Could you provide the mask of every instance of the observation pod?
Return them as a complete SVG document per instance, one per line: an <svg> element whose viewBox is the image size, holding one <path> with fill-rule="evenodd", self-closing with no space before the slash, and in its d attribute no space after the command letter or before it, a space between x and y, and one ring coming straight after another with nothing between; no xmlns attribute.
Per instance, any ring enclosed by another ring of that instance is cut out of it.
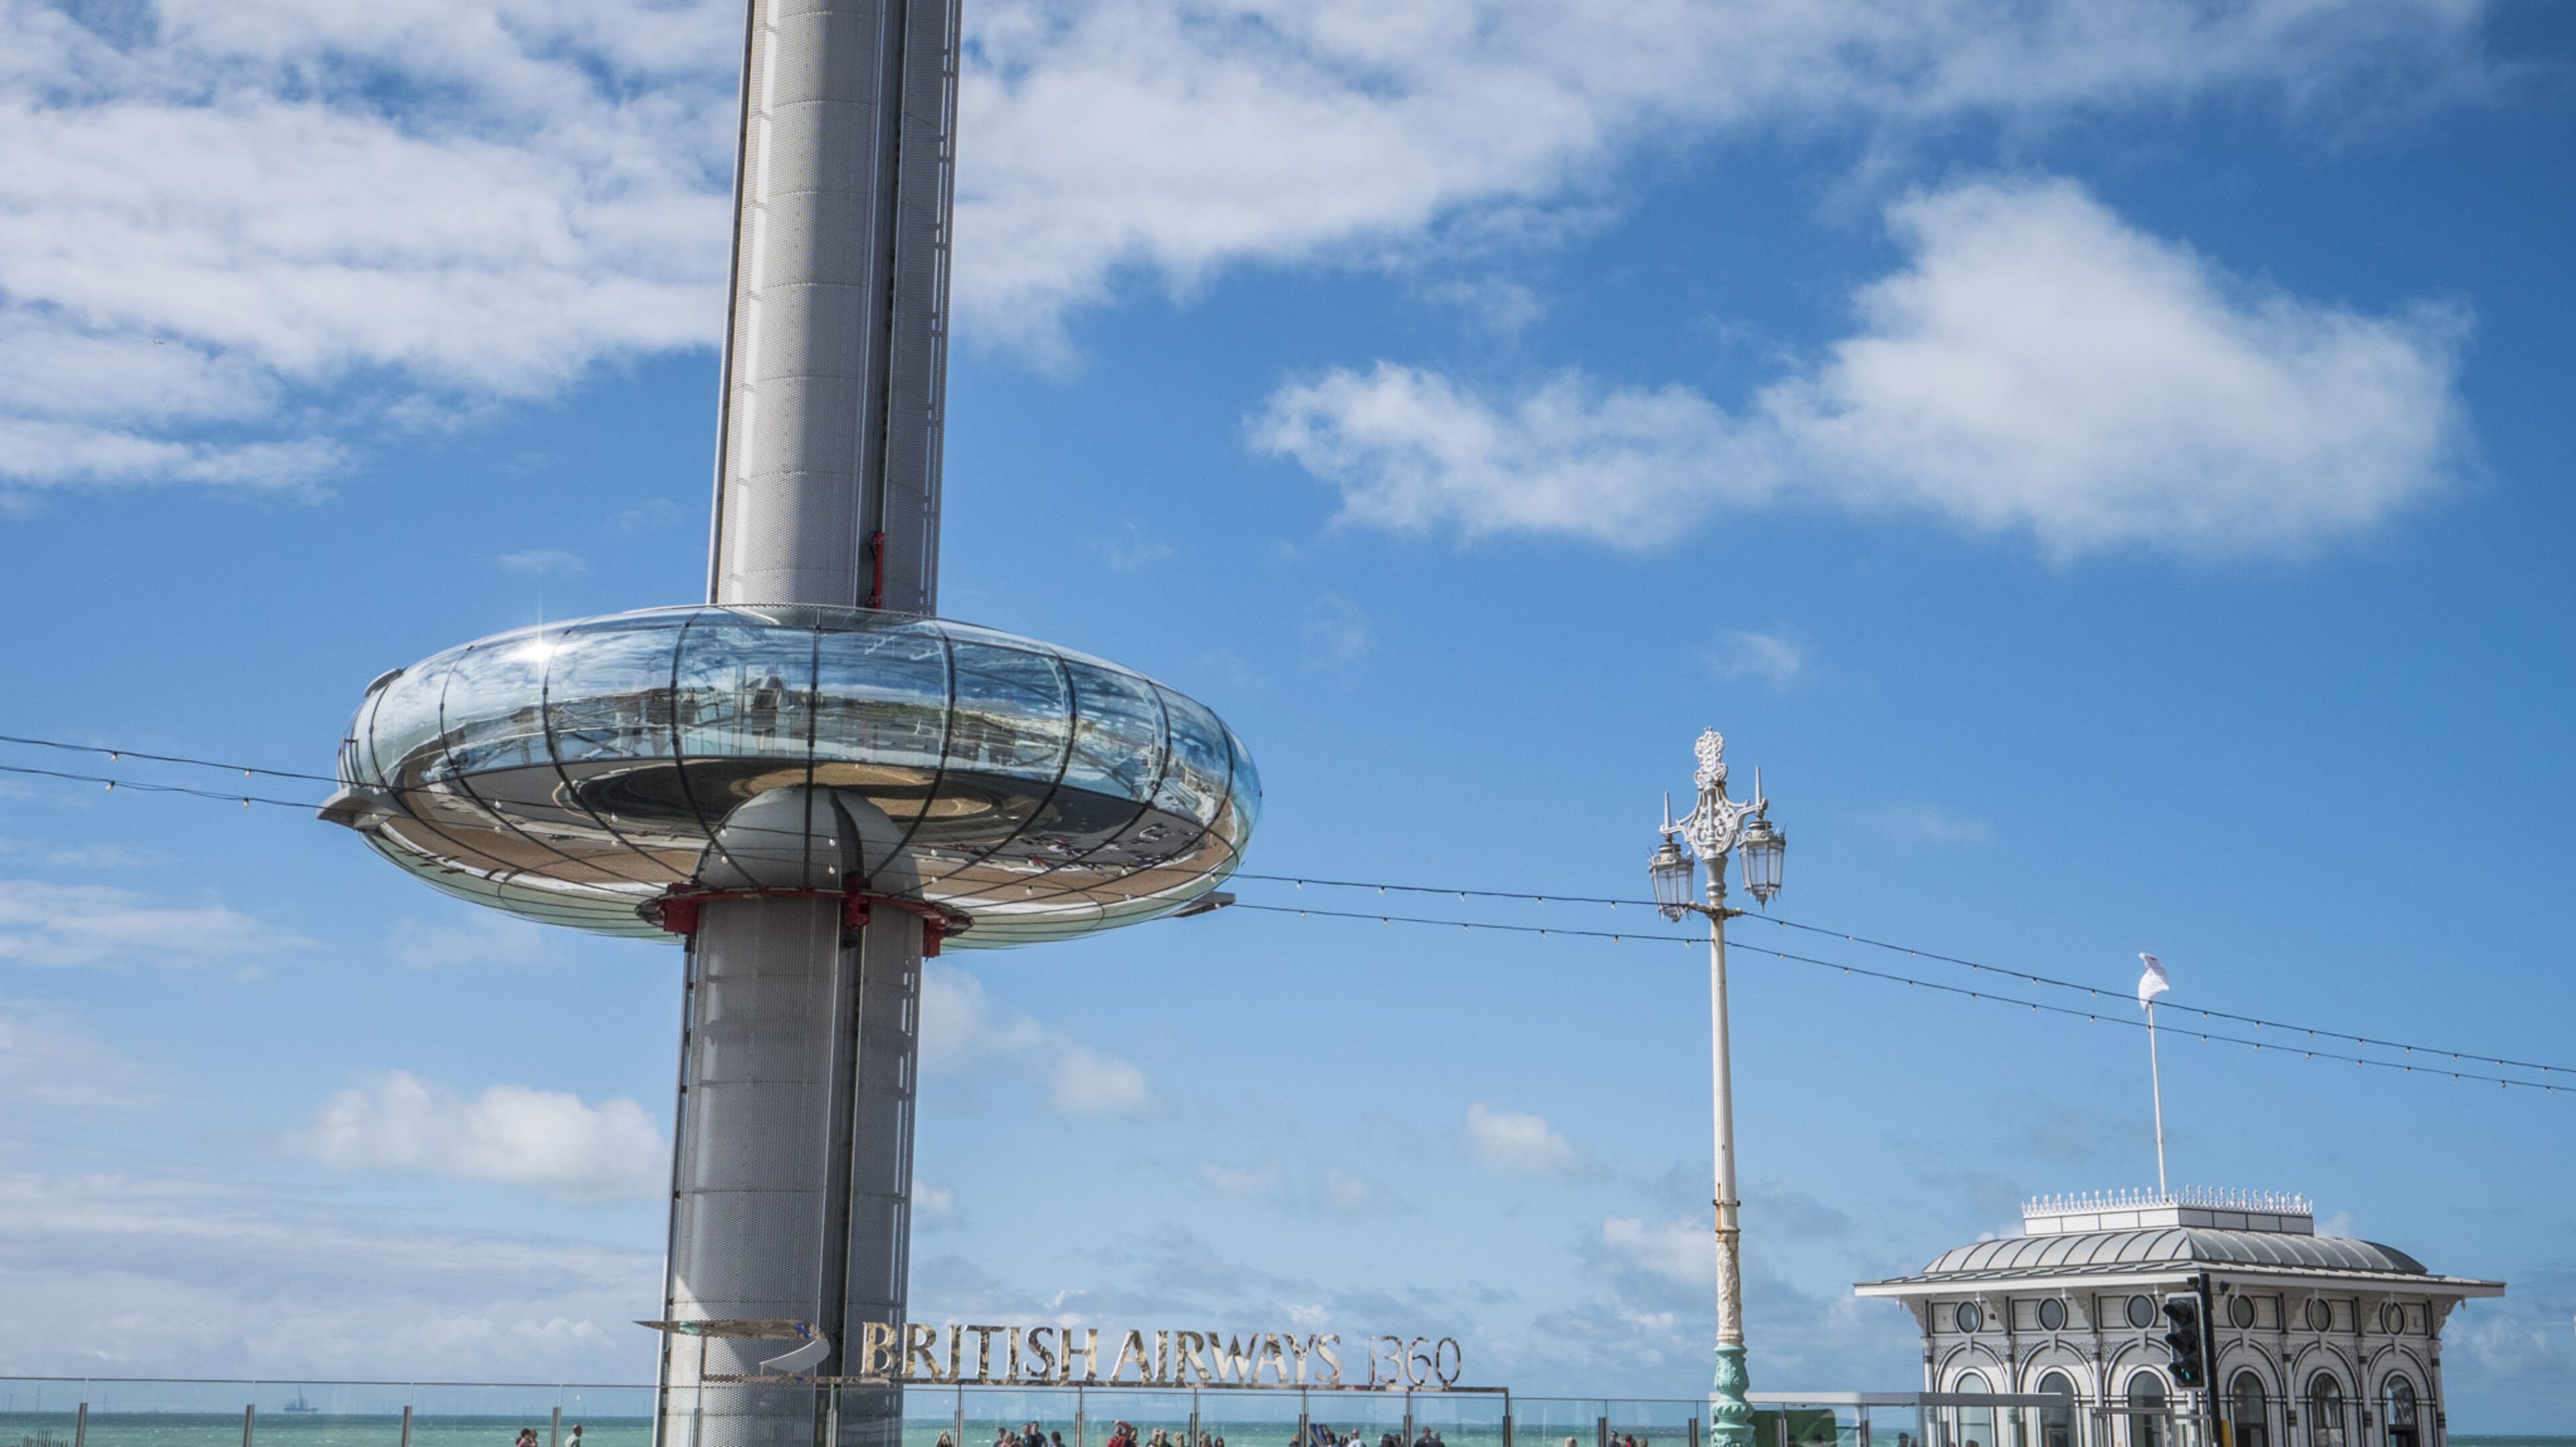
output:
<svg viewBox="0 0 2576 1447"><path fill-rule="evenodd" d="M945 619L845 608L711 606L655 609L520 629L446 651L372 683L340 750L338 791L323 816L356 829L384 856L447 892L540 921L629 937L687 930L696 901L710 894L842 895L922 913L929 946L992 947L1066 938L1168 914L1215 887L1231 872L1255 825L1261 791L1249 752L1210 710L1148 677L1043 643Z"/></svg>

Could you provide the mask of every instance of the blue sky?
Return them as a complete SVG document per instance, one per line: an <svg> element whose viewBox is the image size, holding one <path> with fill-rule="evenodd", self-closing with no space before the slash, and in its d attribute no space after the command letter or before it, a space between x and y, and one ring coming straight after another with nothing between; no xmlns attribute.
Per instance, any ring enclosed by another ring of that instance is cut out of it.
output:
<svg viewBox="0 0 2576 1447"><path fill-rule="evenodd" d="M969 0L943 607L1144 669L1216 706L1257 753L1268 800L1251 867L1270 873L1634 896L1660 804L1710 724L1764 774L1792 841L1783 916L2127 991L2140 948L2165 958L2181 1003L2576 1065L2564 909L2576 679L2568 454L2576 34L2544 3L1556 4ZM701 586L738 13L726 0L42 3L0 3L0 597L17 620L0 731L318 770L370 676L528 621L693 600ZM671 949L540 932L443 900L298 813L15 778L0 796L0 1371L642 1379L660 1251L678 964ZM1473 1375L1522 1388L1690 1396L1706 1382L1706 982L1698 953L1231 912L1042 950L948 956L930 983L913 1300L924 1317L1317 1323L1462 1335ZM1906 1318L1847 1289L2013 1223L2021 1196L2153 1180L2139 1037L1749 955L1737 965L1738 1088L1756 1387L1901 1387L1917 1370ZM2167 1105L2178 1180L2310 1193L2332 1225L2513 1289L2454 1318L2446 1360L2454 1428L2563 1431L2576 1416L2576 1101L2167 1040ZM1602 926L1620 916L1486 903L1464 916ZM1333 900L1247 882L1246 901Z"/></svg>

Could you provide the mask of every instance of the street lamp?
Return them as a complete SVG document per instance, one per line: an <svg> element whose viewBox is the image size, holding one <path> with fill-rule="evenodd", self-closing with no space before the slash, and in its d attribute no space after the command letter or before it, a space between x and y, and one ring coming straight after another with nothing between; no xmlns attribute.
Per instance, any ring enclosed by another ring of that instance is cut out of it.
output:
<svg viewBox="0 0 2576 1447"><path fill-rule="evenodd" d="M1727 856L1741 848L1745 888L1765 907L1780 887L1786 837L1769 823L1758 771L1754 797L1742 803L1727 798L1722 734L1705 731L1695 745L1697 802L1688 818L1675 822L1667 796L1662 842L1649 860L1649 871L1659 912L1675 922L1694 911L1709 920L1711 953L1712 1080L1715 1139L1715 1231L1718 1307L1715 1379L1710 1402L1710 1447L1751 1447L1754 1434L1741 1316L1740 1234L1734 1156L1725 952L1725 922L1743 912L1725 905ZM1706 864L1706 903L1691 899L1700 864Z"/></svg>

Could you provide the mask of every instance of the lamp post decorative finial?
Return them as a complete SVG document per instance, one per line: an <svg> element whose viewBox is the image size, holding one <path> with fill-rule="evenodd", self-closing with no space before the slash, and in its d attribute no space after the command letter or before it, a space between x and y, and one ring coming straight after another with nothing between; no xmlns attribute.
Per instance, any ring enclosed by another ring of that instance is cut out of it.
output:
<svg viewBox="0 0 2576 1447"><path fill-rule="evenodd" d="M1718 730L1711 728L1704 731L1695 744L1694 751L1699 763L1694 779L1704 792L1713 785L1722 788L1728 776L1727 768L1723 761L1724 737Z"/></svg>

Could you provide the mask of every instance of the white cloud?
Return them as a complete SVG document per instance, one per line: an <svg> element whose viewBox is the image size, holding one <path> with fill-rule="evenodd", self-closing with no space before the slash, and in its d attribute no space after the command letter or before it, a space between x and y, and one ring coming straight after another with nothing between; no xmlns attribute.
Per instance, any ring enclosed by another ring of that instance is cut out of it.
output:
<svg viewBox="0 0 2576 1447"><path fill-rule="evenodd" d="M170 856L159 851L136 850L116 845L105 844L51 849L43 856L47 865L62 868L101 870L132 869L161 866L169 862Z"/></svg>
<svg viewBox="0 0 2576 1447"><path fill-rule="evenodd" d="M962 1219L962 1212L954 1189L916 1179L912 1185L910 1200L913 1219L928 1229L938 1229L958 1224Z"/></svg>
<svg viewBox="0 0 2576 1447"><path fill-rule="evenodd" d="M1707 658L1712 671L1722 680L1757 679L1777 688L1787 688L1803 674L1806 663L1805 652L1794 643L1775 634L1751 630L1723 630Z"/></svg>
<svg viewBox="0 0 2576 1447"><path fill-rule="evenodd" d="M410 919L398 921L393 936L394 956L409 968L424 970L495 965L521 966L554 963L564 958L563 943L558 933L523 919L478 909L452 924L429 925Z"/></svg>
<svg viewBox="0 0 2576 1447"><path fill-rule="evenodd" d="M1153 1114L1163 1106L1144 1071L1131 1062L1105 1054L1026 1015L1003 1016L993 1008L979 979L951 966L925 965L922 987L920 1059L922 1072L989 1076L998 1067L1036 1080L1044 1091L1049 1108L1062 1115L1082 1117L1135 1117Z"/></svg>
<svg viewBox="0 0 2576 1447"><path fill-rule="evenodd" d="M151 1104L155 1097L136 1063L86 1033L60 1008L38 1002L0 999L0 1099L48 1112L105 1109L135 1109ZM21 1112L0 1124L27 1124Z"/></svg>
<svg viewBox="0 0 2576 1447"><path fill-rule="evenodd" d="M1251 1200L1267 1198L1279 1192L1285 1181L1284 1167L1276 1156L1266 1156L1248 1167L1229 1167L1213 1161L1197 1161L1193 1167L1194 1174L1206 1188L1219 1197L1235 1200Z"/></svg>
<svg viewBox="0 0 2576 1447"><path fill-rule="evenodd" d="M1532 1113L1497 1111L1480 1102L1472 1102L1465 1113L1464 1130L1471 1156L1488 1168L1509 1173L1535 1175L1571 1175L1583 1170L1588 1160L1585 1152L1551 1127L1542 1116Z"/></svg>
<svg viewBox="0 0 2576 1447"><path fill-rule="evenodd" d="M2027 530L2059 557L2135 542L2209 554L2294 549L2367 527L2445 482L2461 421L2453 389L2462 319L2430 307L2381 318L2239 282L2184 246L2132 229L2075 185L2062 182L1970 185L1901 203L1890 216L1915 265L1864 290L1857 301L1867 331L1837 344L1820 372L1770 391L1763 406L1800 453L1859 505L1928 507L1984 531Z"/></svg>
<svg viewBox="0 0 2576 1447"><path fill-rule="evenodd" d="M332 1095L298 1138L298 1145L329 1166L345 1171L383 1171L528 1186L576 1203L649 1198L669 1188L670 1149L654 1117L633 1100L617 1096L592 1105L572 1094L505 1084L492 1085L470 1098L400 1070Z"/></svg>
<svg viewBox="0 0 2576 1447"><path fill-rule="evenodd" d="M170 904L162 896L106 886L52 884L30 880L0 881L0 961L46 967L119 967L130 964L256 966L277 953L305 948L310 943L210 901L196 905Z"/></svg>
<svg viewBox="0 0 2576 1447"><path fill-rule="evenodd" d="M712 343L721 313L741 16L737 0L160 0L152 8L18 4L0 12L0 306L0 477L22 490L99 483L302 488L346 464L361 427L555 392L596 362ZM2446 0L2259 0L2217 8L2174 0L1969 0L1955 5L1434 0L1392 8L1355 0L992 0L967 7L957 211L956 297L965 335L1060 353L1067 313L1106 298L1127 271L1182 289L1244 261L1347 264L1410 251L1538 244L1596 198L1632 150L1781 125L1911 126L1965 114L2043 116L2071 107L2152 109L2217 89L2272 91L2300 104L2366 75L2375 94L2423 94L2469 67L2479 8ZM1497 292L1499 325L1528 311Z"/></svg>
<svg viewBox="0 0 2576 1447"><path fill-rule="evenodd" d="M731 108L727 6L509 0L399 0L354 7L299 0L245 7L214 0L162 0L130 35L100 36L60 6L8 6L0 21L0 149L17 160L0 175L0 378L44 381L0 390L0 476L22 486L183 481L238 486L301 486L343 460L334 427L425 397L443 406L550 393L594 361L705 342L720 312L728 144L713 119Z"/></svg>
<svg viewBox="0 0 2576 1447"><path fill-rule="evenodd" d="M1276 391L1251 431L1257 450L1289 458L1339 489L1344 521L1413 533L1451 526L1470 538L1507 532L1571 534L1634 547L1670 540L1720 496L1764 496L1773 488L1773 466L1748 452L1742 428L1713 403L1684 388L1602 392L1574 374L1562 374L1505 405L1496 405L1438 374L1381 362L1365 375L1341 369Z"/></svg>
<svg viewBox="0 0 2576 1447"><path fill-rule="evenodd" d="M15 1309L0 1316L0 1358L23 1373L363 1378L398 1359L423 1377L489 1381L530 1374L564 1381L650 1381L653 1338L630 1325L633 1301L654 1299L661 1286L661 1251L485 1231L444 1231L329 1212L270 1190L183 1179L70 1171L0 1173L0 1293Z"/></svg>
<svg viewBox="0 0 2576 1447"><path fill-rule="evenodd" d="M1318 1183L1319 1200L1325 1209L1338 1214L1358 1214L1371 1210L1382 1203L1384 1194L1376 1183L1336 1167L1327 1167Z"/></svg>
<svg viewBox="0 0 2576 1447"><path fill-rule="evenodd" d="M1835 344L1819 366L1766 389L1740 414L1686 389L1601 389L1568 372L1506 402L1486 399L1439 375L1385 363L1282 387L1252 426L1255 447L1291 459L1339 489L1345 521L1408 531L1564 533L1629 547L1656 547L1718 509L1796 500L1870 513L1929 512L1979 532L2025 532L2056 559L2132 545L2195 554L2294 552L2359 532L2443 486L2456 470L2463 423L2454 389L2461 318L2427 306L2378 317L2239 281L2185 247L2131 228L2071 182L1973 183L1899 203L1889 216L1911 264L1858 293L1862 332Z"/></svg>
<svg viewBox="0 0 2576 1447"><path fill-rule="evenodd" d="M666 499L649 499L639 506L621 510L611 524L618 533L631 533L663 530L680 523L688 516L679 505Z"/></svg>
<svg viewBox="0 0 2576 1447"><path fill-rule="evenodd" d="M1211 1193L1226 1200L1266 1202L1299 1211L1347 1215L1367 1213L1391 1206L1387 1191L1374 1181L1335 1165L1291 1170L1274 1152L1240 1168L1202 1159L1193 1163L1193 1173Z"/></svg>
<svg viewBox="0 0 2576 1447"><path fill-rule="evenodd" d="M1110 566L1123 571L1132 571L1175 555L1175 548L1168 543L1149 536L1137 521L1127 520L1122 522L1118 537L1103 547L1103 554Z"/></svg>
<svg viewBox="0 0 2576 1447"><path fill-rule="evenodd" d="M589 566L584 558L567 550L554 548L541 548L501 554L495 560L505 571L532 576L571 576L586 572Z"/></svg>
<svg viewBox="0 0 2576 1447"><path fill-rule="evenodd" d="M1143 1070L1132 1062L1103 1054L1077 1042L1057 1037L1050 1044L1045 1072L1050 1107L1063 1115L1098 1117L1132 1117L1151 1113L1160 1105Z"/></svg>
<svg viewBox="0 0 2576 1447"><path fill-rule="evenodd" d="M1714 1253L1710 1228L1677 1221L1649 1223L1639 1218L1612 1216L1602 1221L1601 1244L1619 1263L1680 1284L1699 1285L1714 1281Z"/></svg>
<svg viewBox="0 0 2576 1447"><path fill-rule="evenodd" d="M2146 0L1924 5L1438 0L1391 7L1355 0L996 0L970 16L974 59L963 98L957 279L969 326L1046 345L1067 309L1101 298L1125 266L1185 288L1230 262L1368 259L1440 231L1482 234L1599 186L1629 147L1792 122L1903 124L1968 113L2044 114L2070 105L2153 104L2216 87L2258 85L2307 94L2354 70L2398 64L2439 72L2475 33L2473 15L2454 7L2264 0L2221 8Z"/></svg>
<svg viewBox="0 0 2576 1447"><path fill-rule="evenodd" d="M1316 598L1300 628L1300 636L1309 657L1321 663L1352 663L1365 656L1374 646L1374 629L1366 612L1358 604L1329 592Z"/></svg>

